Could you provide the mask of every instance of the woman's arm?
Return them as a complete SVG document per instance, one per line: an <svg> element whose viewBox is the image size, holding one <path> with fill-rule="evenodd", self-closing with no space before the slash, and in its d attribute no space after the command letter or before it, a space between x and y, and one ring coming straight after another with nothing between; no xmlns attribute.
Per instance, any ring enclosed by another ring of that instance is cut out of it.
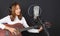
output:
<svg viewBox="0 0 60 36"><path fill-rule="evenodd" d="M7 16L1 19L0 19L0 27L1 29L6 29L6 30L9 30L13 34L17 35L19 32L15 28L12 28L13 27L5 26L3 23L7 23L7 22L10 22L8 20L11 20L9 19L11 17ZM16 32L17 31L17 32ZM18 32L18 33L17 33Z"/></svg>
<svg viewBox="0 0 60 36"><path fill-rule="evenodd" d="M40 33L38 32L42 31L43 27L42 29L42 25L39 29L32 29L28 30L28 32L35 33ZM23 19L23 25L25 28L29 27L24 17L23 17L22 21Z"/></svg>
<svg viewBox="0 0 60 36"><path fill-rule="evenodd" d="M0 20L0 28L3 29L5 28L5 25L2 23L7 23L8 19L7 21L8 16L5 17L1 19Z"/></svg>

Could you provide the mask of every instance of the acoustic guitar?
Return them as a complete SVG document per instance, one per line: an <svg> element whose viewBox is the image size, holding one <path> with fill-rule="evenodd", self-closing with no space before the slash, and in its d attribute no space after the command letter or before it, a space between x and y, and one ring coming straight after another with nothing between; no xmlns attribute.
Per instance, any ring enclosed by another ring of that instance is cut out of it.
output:
<svg viewBox="0 0 60 36"><path fill-rule="evenodd" d="M21 23L17 23L13 25L5 24L4 25L15 28L21 33L18 33L20 34L16 36L22 36L22 33L21 32L24 31L35 28L33 27L24 28L22 24ZM13 36L12 33L7 30L3 29L5 30L0 29L0 36ZM37 27L36 25L35 27ZM11 28L11 30L12 30L12 29ZM14 34L14 36L15 36L15 35Z"/></svg>

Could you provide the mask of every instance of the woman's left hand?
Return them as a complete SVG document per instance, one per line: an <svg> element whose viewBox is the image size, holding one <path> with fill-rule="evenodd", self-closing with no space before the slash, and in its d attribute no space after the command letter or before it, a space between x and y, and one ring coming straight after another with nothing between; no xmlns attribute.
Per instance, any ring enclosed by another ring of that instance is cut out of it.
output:
<svg viewBox="0 0 60 36"><path fill-rule="evenodd" d="M38 30L39 32L43 30L43 29L42 25Z"/></svg>

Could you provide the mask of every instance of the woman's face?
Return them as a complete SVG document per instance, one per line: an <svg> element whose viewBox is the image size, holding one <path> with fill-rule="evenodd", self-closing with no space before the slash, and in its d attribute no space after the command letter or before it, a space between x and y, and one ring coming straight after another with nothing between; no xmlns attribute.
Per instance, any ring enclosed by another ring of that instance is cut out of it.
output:
<svg viewBox="0 0 60 36"><path fill-rule="evenodd" d="M16 15L20 15L21 10L19 5L16 5L15 13Z"/></svg>

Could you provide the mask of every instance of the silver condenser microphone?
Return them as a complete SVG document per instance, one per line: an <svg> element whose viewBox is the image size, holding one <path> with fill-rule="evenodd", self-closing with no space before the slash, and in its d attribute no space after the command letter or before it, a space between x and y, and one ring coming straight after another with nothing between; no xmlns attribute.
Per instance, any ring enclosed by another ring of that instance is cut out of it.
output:
<svg viewBox="0 0 60 36"><path fill-rule="evenodd" d="M34 19L38 19L37 18L39 15L39 6L34 6L33 9Z"/></svg>

